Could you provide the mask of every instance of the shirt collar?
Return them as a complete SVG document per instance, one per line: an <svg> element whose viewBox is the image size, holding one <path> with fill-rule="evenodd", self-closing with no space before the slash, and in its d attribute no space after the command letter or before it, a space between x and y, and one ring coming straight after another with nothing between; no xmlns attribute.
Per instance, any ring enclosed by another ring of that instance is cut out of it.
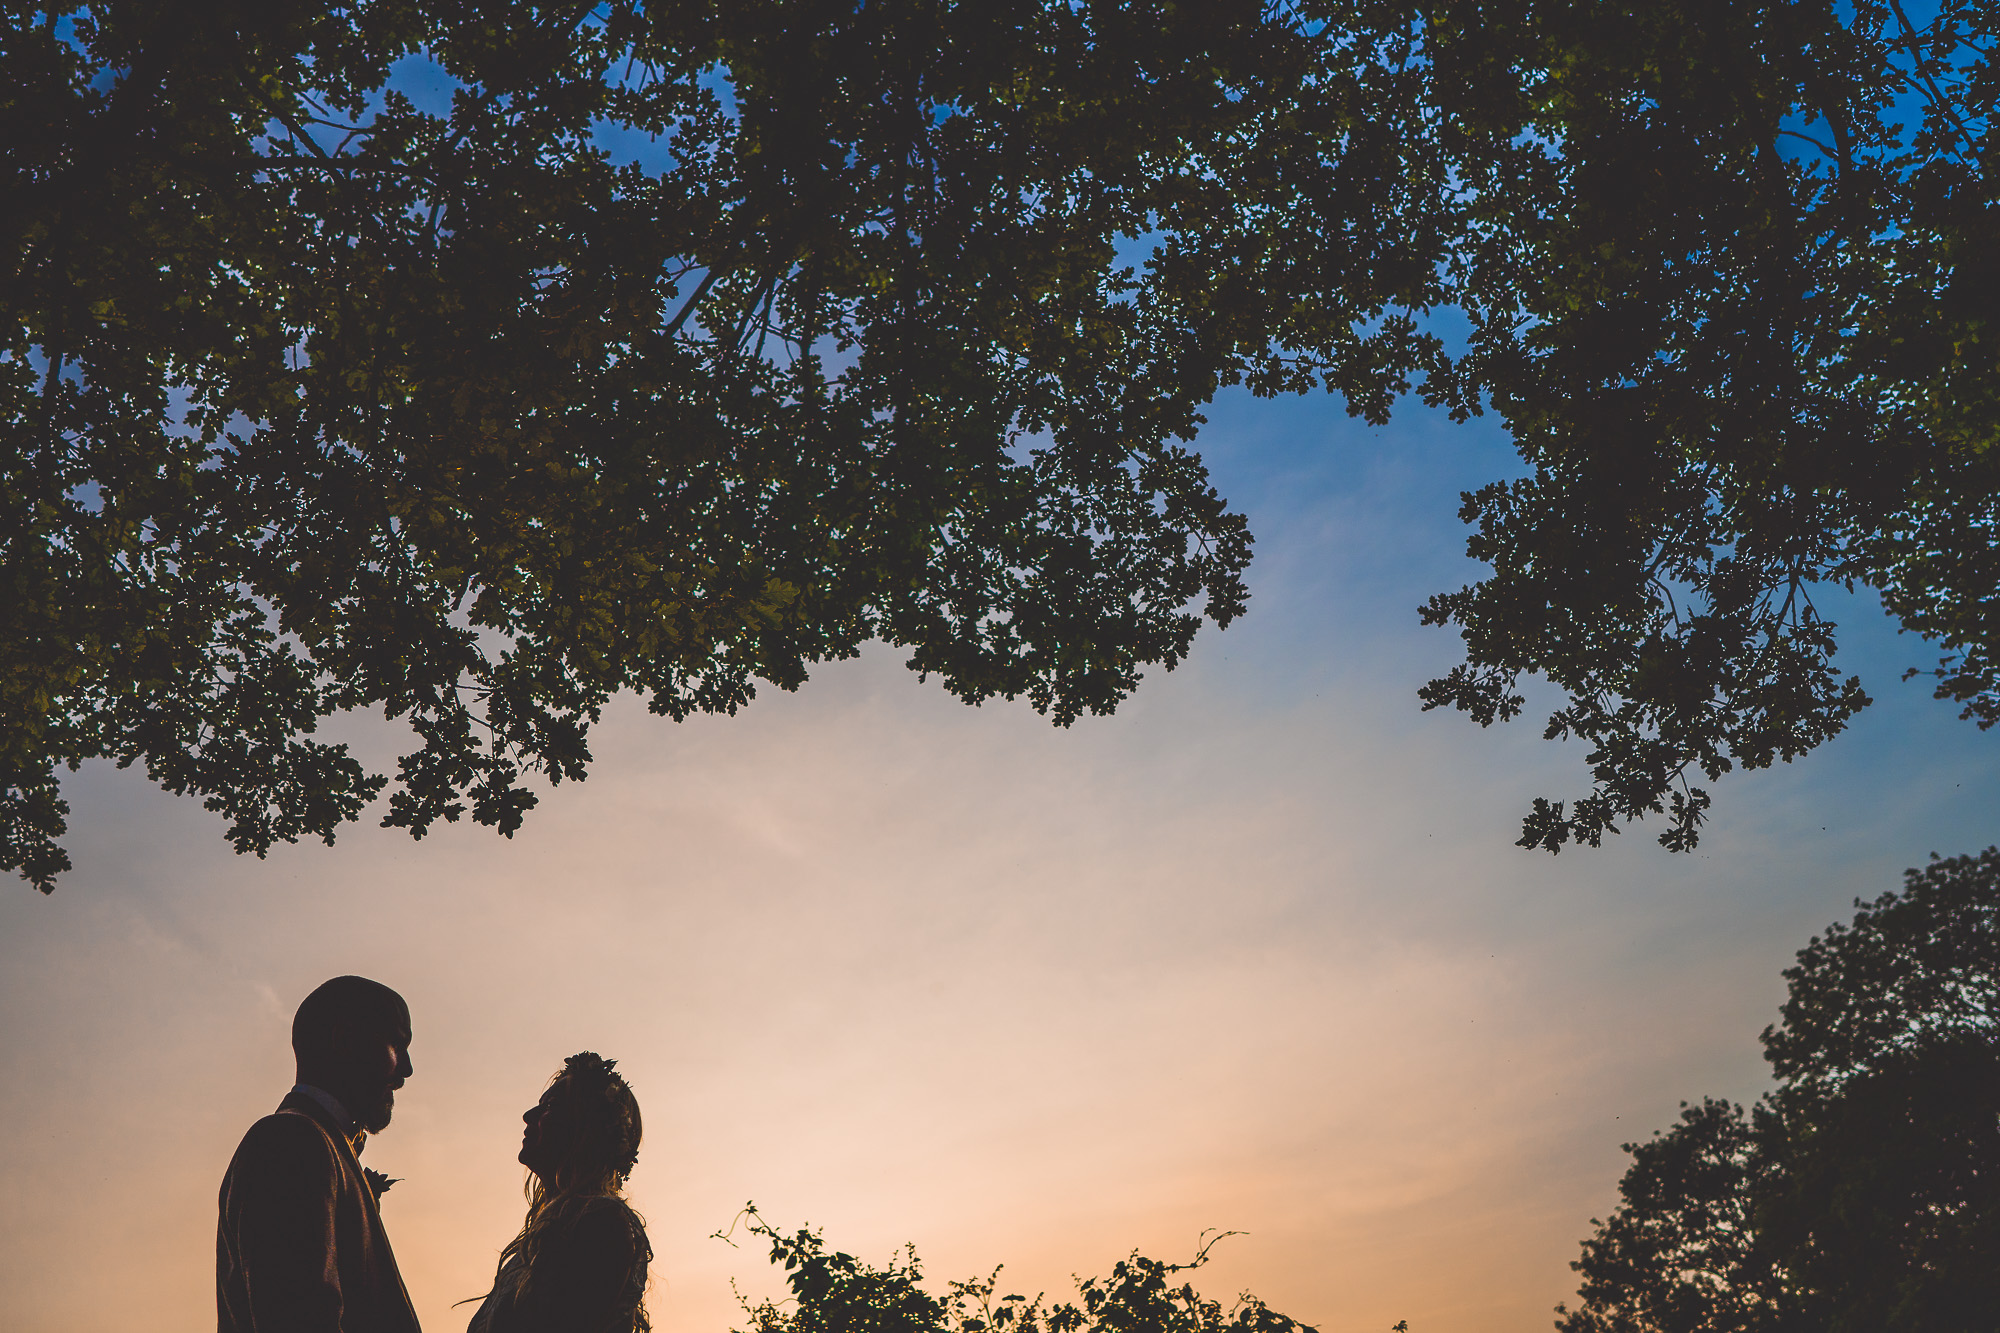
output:
<svg viewBox="0 0 2000 1333"><path fill-rule="evenodd" d="M336 1097L318 1086L300 1083L294 1085L292 1092L301 1093L311 1098L330 1114L345 1136L351 1140L360 1127L359 1123Z"/></svg>

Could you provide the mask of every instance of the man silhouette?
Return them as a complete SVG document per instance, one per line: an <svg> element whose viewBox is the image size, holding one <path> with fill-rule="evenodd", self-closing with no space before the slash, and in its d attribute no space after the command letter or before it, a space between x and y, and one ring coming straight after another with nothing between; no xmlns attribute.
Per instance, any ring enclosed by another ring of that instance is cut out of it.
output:
<svg viewBox="0 0 2000 1333"><path fill-rule="evenodd" d="M291 1029L298 1081L276 1112L256 1122L241 1141L221 1185L217 1245L218 1333L421 1333L378 1213L377 1191L356 1160L368 1133L380 1132L391 1120L395 1091L412 1075L410 1011L395 990L364 978L344 975L324 983L302 1001Z"/></svg>

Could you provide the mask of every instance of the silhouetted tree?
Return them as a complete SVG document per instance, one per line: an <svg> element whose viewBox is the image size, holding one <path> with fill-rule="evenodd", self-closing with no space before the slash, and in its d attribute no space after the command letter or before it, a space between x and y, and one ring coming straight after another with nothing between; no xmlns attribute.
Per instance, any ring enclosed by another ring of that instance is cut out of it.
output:
<svg viewBox="0 0 2000 1333"><path fill-rule="evenodd" d="M1650 1141L1624 1145L1635 1160L1619 1185L1623 1203L1583 1246L1583 1258L1572 1266L1583 1275L1578 1311L1558 1307L1562 1333L1779 1333L1797 1326L1790 1292L1753 1226L1753 1190L1769 1169L1741 1108L1725 1101L1705 1100L1699 1107L1684 1107L1680 1124Z"/></svg>
<svg viewBox="0 0 2000 1333"><path fill-rule="evenodd" d="M1469 661L1423 691L1427 704L1457 706L1484 723L1517 713L1519 675L1537 672L1567 693L1546 731L1587 741L1595 788L1574 803L1536 802L1521 842L1554 850L1665 807L1668 847L1691 846L1710 797L1694 782L1795 757L1835 735L1868 699L1858 679L1834 670L1835 629L1813 600L1816 586L1872 586L1902 625L1944 645L1936 689L1985 727L2000 719L2000 449L2000 210L1994 203L1996 7L1986 0L1943 0L1911 17L1899 0L1579 4L1560 1L1438 7L1439 113L1466 138L1461 300L1474 320L1464 374L1487 387L1533 472L1466 496L1471 553L1494 567L1483 583L1430 601L1424 618L1461 628Z"/></svg>
<svg viewBox="0 0 2000 1333"><path fill-rule="evenodd" d="M1246 1293L1230 1307L1200 1295L1190 1283L1175 1276L1206 1264L1214 1238L1205 1243L1189 1263L1173 1264L1134 1255L1116 1264L1110 1277L1077 1279L1078 1299L1045 1306L1043 1296L997 1295L999 1268L987 1278L950 1282L944 1297L923 1289L921 1264L909 1247L881 1268L842 1252L828 1252L820 1234L803 1228L787 1236L766 1224L752 1205L748 1211L750 1233L769 1241L771 1263L784 1265L792 1298L784 1303L744 1301L749 1333L1317 1333L1314 1329L1276 1312Z"/></svg>
<svg viewBox="0 0 2000 1333"><path fill-rule="evenodd" d="M2000 848L1907 872L1904 890L1858 906L1852 925L1835 925L1799 954L1782 1020L1763 1035L1778 1084L1747 1117L1741 1107L1714 1100L1686 1109L1674 1129L1628 1148L1635 1160L1620 1185L1622 1204L1583 1247L1581 1305L1558 1322L1564 1333L1860 1333L1864 1330L1975 1333L2000 1327L2000 1014Z"/></svg>
<svg viewBox="0 0 2000 1333"><path fill-rule="evenodd" d="M1866 696L1832 670L1833 632L1809 597L1816 581L1870 584L1904 624L1947 648L1938 687L1985 724L2000 715L1994 636L1995 387L1990 5L1947 0L1920 31L1893 4L1215 3L894 0L461 4L460 0L113 0L7 8L0 67L6 326L0 380L0 861L46 889L65 864L59 770L103 756L206 800L240 851L334 831L390 785L313 732L331 714L378 710L412 727L385 819L416 834L465 814L510 833L535 801L522 777L582 778L602 704L631 689L668 717L733 709L878 636L965 700L1024 697L1059 722L1116 707L1148 666L1179 662L1201 622L1240 613L1251 539L1186 446L1217 389L1331 390L1373 422L1410 388L1460 417L1496 406L1533 473L1466 500L1493 577L1425 608L1464 633L1469 661L1423 696L1490 722L1519 709L1518 675L1540 671L1569 694L1550 731L1591 740L1595 790L1575 804L1538 803L1523 841L1552 848L1667 809L1669 846L1691 846L1708 798L1688 777L1788 758L1835 734ZM1456 356L1424 316L1455 305L1472 323Z"/></svg>

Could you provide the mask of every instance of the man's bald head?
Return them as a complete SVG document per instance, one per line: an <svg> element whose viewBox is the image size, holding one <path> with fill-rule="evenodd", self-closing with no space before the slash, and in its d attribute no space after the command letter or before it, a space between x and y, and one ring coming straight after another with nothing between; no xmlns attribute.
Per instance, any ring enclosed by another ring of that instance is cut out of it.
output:
<svg viewBox="0 0 2000 1333"><path fill-rule="evenodd" d="M408 1005L396 991L370 979L351 975L336 977L320 985L303 1000L295 1014L291 1036L294 1053L301 1060L328 1054L341 1029L388 1032L409 1029Z"/></svg>
<svg viewBox="0 0 2000 1333"><path fill-rule="evenodd" d="M407 1004L394 989L360 976L340 976L323 983L307 996L295 1014L291 1035L300 1082L318 1086L337 1097L371 1133L389 1124L395 1092L413 1072L408 1055L412 1024Z"/></svg>

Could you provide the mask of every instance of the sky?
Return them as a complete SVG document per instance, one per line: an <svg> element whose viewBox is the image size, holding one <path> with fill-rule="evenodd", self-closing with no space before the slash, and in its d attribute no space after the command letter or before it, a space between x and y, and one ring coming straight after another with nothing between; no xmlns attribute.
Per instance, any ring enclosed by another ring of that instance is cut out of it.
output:
<svg viewBox="0 0 2000 1333"><path fill-rule="evenodd" d="M1625 1143L1671 1124L1684 1098L1753 1098L1767 1086L1757 1038L1783 998L1781 971L1810 936L1929 856L1978 850L2000 838L2000 743L1897 675L1932 655L1888 626L1867 597L1834 601L1855 669L1879 700L1844 736L1794 765L1724 779L1698 852L1668 855L1648 828L1557 857L1512 846L1529 801L1585 789L1578 749L1542 741L1536 716L1491 729L1417 707L1416 687L1458 660L1456 636L1416 624L1422 598L1477 577L1455 516L1460 490L1519 468L1490 421L1458 428L1416 409L1372 430L1321 398L1218 402L1199 446L1259 537L1251 613L1108 717L1057 730L1022 704L966 708L879 648L730 717L668 723L628 698L606 715L589 781L552 790L511 843L480 827L447 827L418 843L366 820L338 840L238 859L211 814L104 765L71 780L73 870L49 899L20 884L0 893L1 1326L15 1333L210 1329L216 1189L237 1139L289 1089L291 1011L324 978L358 972L397 987L412 1004L414 1075L364 1161L402 1180L383 1201L385 1222L426 1329L461 1329L523 1213L518 1120L566 1055L588 1048L619 1059L645 1109L646 1137L630 1188L657 1251L649 1305L660 1330L717 1333L743 1325L735 1297L777 1293L779 1279L733 1221L744 1204L878 1263L908 1241L938 1284L1004 1266L1003 1288L1060 1298L1131 1251L1184 1260L1209 1228L1235 1230L1194 1280L1219 1298L1246 1289L1324 1333L1520 1333L1547 1328L1591 1219L1614 1207ZM395 753L395 731L357 720L341 733L379 763Z"/></svg>

